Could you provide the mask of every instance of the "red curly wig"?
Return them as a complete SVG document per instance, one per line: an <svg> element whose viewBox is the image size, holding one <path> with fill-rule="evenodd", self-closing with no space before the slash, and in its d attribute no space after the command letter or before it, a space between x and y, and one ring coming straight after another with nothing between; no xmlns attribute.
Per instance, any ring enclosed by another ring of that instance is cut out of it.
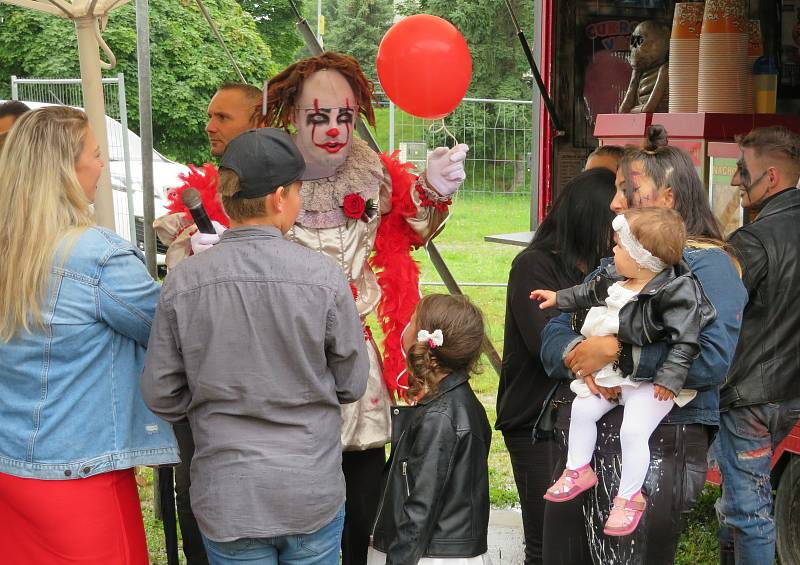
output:
<svg viewBox="0 0 800 565"><path fill-rule="evenodd" d="M268 104L265 120L266 126L288 128L297 99L300 94L304 80L317 71L331 69L340 72L347 80L353 90L360 113L371 126L375 127L375 118L372 102L375 98L373 84L364 74L358 62L353 57L339 53L326 51L317 56L305 58L289 66L270 80L268 88Z"/></svg>

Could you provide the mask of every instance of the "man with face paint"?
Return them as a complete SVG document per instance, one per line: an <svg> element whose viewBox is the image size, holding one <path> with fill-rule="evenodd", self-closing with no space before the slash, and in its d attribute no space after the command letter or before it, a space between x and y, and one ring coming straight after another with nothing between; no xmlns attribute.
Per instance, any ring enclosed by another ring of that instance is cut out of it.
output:
<svg viewBox="0 0 800 565"><path fill-rule="evenodd" d="M743 315L738 345L725 383L720 392L720 429L710 457L718 463L722 476L722 496L717 505L722 564L739 564L773 563L775 556L775 531L770 473L773 451L800 418L800 332L800 311L797 307L800 296L800 192L796 187L800 174L800 136L782 127L755 129L738 141L742 154L732 184L740 188L743 208L757 213L755 219L732 234L728 242L742 266L742 279L749 296Z"/></svg>
<svg viewBox="0 0 800 565"><path fill-rule="evenodd" d="M301 93L295 102L296 106L291 122L295 130L294 141L302 153L310 170L305 175L306 180L312 180L334 176L337 170L346 160L352 149L352 136L358 109L353 90L344 75L336 71L326 72L319 71L308 77L303 84Z"/></svg>
<svg viewBox="0 0 800 565"><path fill-rule="evenodd" d="M466 145L436 148L429 154L427 170L417 176L394 156L379 155L354 133L358 115L374 126L373 87L353 57L329 52L299 61L269 80L267 113L261 125L283 128L290 132L306 163L301 192L301 211L286 238L331 257L348 277L362 321L370 312L377 312L385 337L382 357L366 325L365 332L370 360L370 373L365 394L359 402L342 407L343 469L347 487L346 517L342 539L342 564L355 565L365 564L370 532L377 509L385 447L390 438L390 408L393 394L402 392L405 385L405 364L400 343L402 330L408 322L418 300L418 267L409 254L413 248L423 245L443 228L452 196L465 179ZM189 237L177 237L171 245L166 259L169 266L190 254ZM191 238L192 249L197 252L216 240L215 235L195 234ZM206 178L195 177L189 181L210 184L213 169L205 167ZM206 191L203 198L207 208L214 206ZM224 221L208 210L213 220Z"/></svg>

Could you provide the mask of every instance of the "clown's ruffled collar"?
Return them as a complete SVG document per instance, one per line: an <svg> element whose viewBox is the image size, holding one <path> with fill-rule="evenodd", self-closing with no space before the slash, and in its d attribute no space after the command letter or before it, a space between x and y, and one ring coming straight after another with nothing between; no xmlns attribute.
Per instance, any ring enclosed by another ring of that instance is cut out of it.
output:
<svg viewBox="0 0 800 565"><path fill-rule="evenodd" d="M345 161L337 170L335 176L314 180L304 181L301 190L302 209L296 223L309 228L326 228L344 225L348 219L342 211L343 200L348 194L357 193L365 200L377 199L383 174L383 166L379 155L369 147L368 143L354 136L350 153Z"/></svg>

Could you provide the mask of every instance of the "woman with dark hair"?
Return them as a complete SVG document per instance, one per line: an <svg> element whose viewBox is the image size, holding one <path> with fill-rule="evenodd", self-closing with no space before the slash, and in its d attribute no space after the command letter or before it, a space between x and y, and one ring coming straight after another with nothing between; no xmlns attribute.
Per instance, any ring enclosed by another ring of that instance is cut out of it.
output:
<svg viewBox="0 0 800 565"><path fill-rule="evenodd" d="M689 238L682 257L696 276L717 313L717 319L706 326L700 336L701 352L692 364L685 386L699 391L695 399L683 407L674 407L650 438L651 460L644 488L648 495L648 510L638 529L630 537L604 537L602 530L611 495L618 487L621 449L619 439L622 411L615 408L598 422L598 440L592 463L599 485L568 502L546 504L544 524L544 563L579 565L583 563L641 565L673 564L682 527L703 488L707 469L706 456L719 416L719 392L736 348L742 313L747 297L734 261L723 249L719 227L712 214L704 189L688 153L678 148L666 146L666 132L662 126L650 126L647 146L627 150L616 177L617 191L610 208L617 214L631 207L673 207L683 218ZM608 363L617 363L624 374L635 377L652 376L662 363L666 350L662 343L639 348L621 344L615 336L584 338L572 328L568 314L555 317L542 332L542 362L550 377L564 381L582 377L593 393L613 400L619 393L619 389L596 386L592 376ZM560 406L556 424L556 443L565 451L569 423L570 401Z"/></svg>
<svg viewBox="0 0 800 565"><path fill-rule="evenodd" d="M561 289L582 282L589 269L610 253L612 213L609 204L614 194L614 173L604 168L585 171L567 184L538 230L534 239L513 261L508 283L503 360L498 396L496 428L502 431L510 456L521 505L525 536L525 565L542 564L542 531L544 507L543 495L550 484L550 477L557 463L552 434L539 427L535 441L533 437L535 423L539 420L543 405L553 391L554 382L547 377L540 359L540 333L549 319L558 313L556 309L541 310L528 297L533 288Z"/></svg>

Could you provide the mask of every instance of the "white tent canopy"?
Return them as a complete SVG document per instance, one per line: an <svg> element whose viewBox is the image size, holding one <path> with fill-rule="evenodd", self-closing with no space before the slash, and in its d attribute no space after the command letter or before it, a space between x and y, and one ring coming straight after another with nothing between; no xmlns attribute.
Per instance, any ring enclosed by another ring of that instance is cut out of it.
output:
<svg viewBox="0 0 800 565"><path fill-rule="evenodd" d="M103 39L101 34L110 13L131 0L0 0L0 2L46 13L74 21L77 35L84 106L92 128L99 143L103 160L108 163L108 150L101 70L114 68L117 60ZM149 29L147 18L147 1L137 0L137 29L144 38L139 44L140 74L144 55L147 72L147 87L146 114L142 112L141 121L143 141L147 140L149 147L143 147L142 155L152 152L152 139L149 97ZM114 213L109 168L105 166L100 179L95 205L95 217L97 224L114 229ZM152 201L152 159L144 159L143 164L143 174L145 202L149 196ZM155 273L155 243L146 229L146 248L153 247L148 256L148 265ZM140 3L144 6L144 22L140 22ZM101 48L108 60L104 62L99 55ZM143 24L144 34L138 28ZM147 209L144 214L147 220ZM143 50L142 43L146 46Z"/></svg>
<svg viewBox="0 0 800 565"><path fill-rule="evenodd" d="M116 63L113 54L101 37L101 30L110 12L128 2L128 0L1 0L5 3L54 15L75 21L77 34L84 104L93 130L98 140L104 161L108 163L108 152L104 105L101 80L101 69L111 69ZM110 183L110 174L106 166L100 179L95 206L95 216L98 224L114 229L114 215ZM101 61L98 48L102 48L109 61Z"/></svg>
<svg viewBox="0 0 800 565"><path fill-rule="evenodd" d="M51 14L69 19L90 18L105 18L113 10L129 1L130 0L15 0L2 0L6 3Z"/></svg>

